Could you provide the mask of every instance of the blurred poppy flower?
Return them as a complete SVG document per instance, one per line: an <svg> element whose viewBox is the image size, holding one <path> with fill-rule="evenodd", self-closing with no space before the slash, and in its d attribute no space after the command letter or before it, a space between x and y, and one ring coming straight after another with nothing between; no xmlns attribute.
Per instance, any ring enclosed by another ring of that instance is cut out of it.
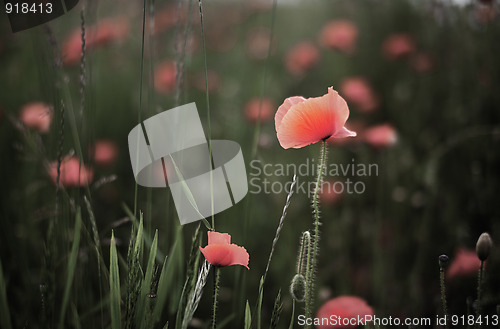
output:
<svg viewBox="0 0 500 329"><path fill-rule="evenodd" d="M231 243L231 236L226 233L220 233L213 231L208 231L208 245L205 247L200 249L207 261L214 266L222 267L234 265L240 265L245 266L248 270L249 255L245 248Z"/></svg>
<svg viewBox="0 0 500 329"><path fill-rule="evenodd" d="M375 147L383 147L392 145L397 142L397 134L395 129L392 125L388 124L383 124L374 126L365 130L362 136L362 139L369 144Z"/></svg>
<svg viewBox="0 0 500 329"><path fill-rule="evenodd" d="M459 248L456 253L455 256L446 271L446 276L450 279L460 277L473 276L477 274L480 268L481 261L478 258L475 250L468 250L463 248Z"/></svg>
<svg viewBox="0 0 500 329"><path fill-rule="evenodd" d="M274 102L268 98L262 98L264 99L257 98L253 98L247 102L244 109L244 113L246 118L249 122L255 123L259 120L259 116L261 122L266 122L271 118L275 108Z"/></svg>
<svg viewBox="0 0 500 329"><path fill-rule="evenodd" d="M215 93L219 88L221 83L220 82L221 80L218 73L216 71L212 70L209 69L207 73L208 81L208 92L211 93ZM199 72L194 78L193 85L199 90L203 92L207 91L206 90L206 80L205 73L203 72Z"/></svg>
<svg viewBox="0 0 500 329"><path fill-rule="evenodd" d="M349 111L346 101L330 86L326 95L319 97L306 99L300 96L288 97L278 109L275 115L275 126L279 142L282 147L286 149L291 148L300 148L332 137L337 138L356 136L356 133L348 130L344 125L349 115Z"/></svg>
<svg viewBox="0 0 500 329"><path fill-rule="evenodd" d="M348 20L343 19L341 20L335 20L328 23L323 27L320 33L320 42L324 47L338 50L345 53L353 53L355 49L358 35L358 29L356 25L352 22Z"/></svg>
<svg viewBox="0 0 500 329"><path fill-rule="evenodd" d="M498 9L495 7L491 5L488 5L484 6L476 6L474 9L474 13L475 19L479 22L483 24L491 23L492 22L497 18L498 14Z"/></svg>
<svg viewBox="0 0 500 329"><path fill-rule="evenodd" d="M108 166L112 165L115 161L118 155L118 148L115 142L108 140L100 140L95 142L94 149L94 162L98 165L104 166Z"/></svg>
<svg viewBox="0 0 500 329"><path fill-rule="evenodd" d="M321 323L315 327L319 329L344 328L356 328L358 319L363 319L368 315L374 315L374 311L372 307L367 304L365 300L355 296L344 295L332 299L323 304L318 311L317 317ZM345 322L341 321L335 325L327 321L323 321L326 323L322 323L322 319L330 320L330 316L336 316L337 319L346 319ZM359 323L361 326L364 322L363 323Z"/></svg>
<svg viewBox="0 0 500 329"><path fill-rule="evenodd" d="M410 63L411 63L412 68L418 73L423 73L431 71L433 69L434 63L432 58L429 54L424 52L422 52L415 54L412 58Z"/></svg>
<svg viewBox="0 0 500 329"><path fill-rule="evenodd" d="M181 24L185 21L186 16L184 11L181 10L179 14L177 5L170 4L159 10L157 10L155 14L154 28L154 32L157 33L167 30L175 26L178 19Z"/></svg>
<svg viewBox="0 0 500 329"><path fill-rule="evenodd" d="M118 42L122 41L127 37L129 30L129 25L127 20L123 19L104 19L96 25L86 28L85 41L85 45L86 51L89 51L100 46L103 46L113 42ZM65 65L73 65L79 63L80 61L82 50L81 29L79 28L73 31L64 43L62 47L62 51L63 61Z"/></svg>
<svg viewBox="0 0 500 329"><path fill-rule="evenodd" d="M303 74L314 67L318 62L320 58L320 53L318 49L312 42L305 41L297 44L290 49L286 55L285 60L285 64L288 71L293 75L299 76Z"/></svg>
<svg viewBox="0 0 500 329"><path fill-rule="evenodd" d="M169 93L173 91L175 87L176 81L176 65L174 61L169 60L162 63L157 67L155 71L154 84L156 90L160 93Z"/></svg>
<svg viewBox="0 0 500 329"><path fill-rule="evenodd" d="M75 157L67 157L62 160L60 168L60 177L59 184L67 188L71 187L86 186L93 180L94 174L93 170L82 163L80 167L80 160ZM49 164L48 174L55 186L57 182L57 161L55 161Z"/></svg>
<svg viewBox="0 0 500 329"><path fill-rule="evenodd" d="M365 78L361 77L350 77L343 80L340 84L340 91L345 98L349 101L356 105L362 112L370 112L374 110L378 107L378 99L375 94L369 82Z"/></svg>
<svg viewBox="0 0 500 329"><path fill-rule="evenodd" d="M336 204L342 198L343 190L344 188L342 182L338 181L330 180L323 182L322 186L320 190L319 195L321 202L327 204L331 204L329 205ZM339 189L341 188L337 188L336 183L341 184L342 188L342 190Z"/></svg>
<svg viewBox="0 0 500 329"><path fill-rule="evenodd" d="M267 56L271 39L271 32L269 28L263 27L256 27L248 32L246 39L246 52L248 56L252 59L257 60L262 60L267 58ZM274 50L274 41L271 49Z"/></svg>
<svg viewBox="0 0 500 329"><path fill-rule="evenodd" d="M51 122L53 115L53 111L50 105L40 102L34 102L24 105L20 112L20 119L24 124L28 128L35 130L41 133L45 133L49 131Z"/></svg>
<svg viewBox="0 0 500 329"><path fill-rule="evenodd" d="M383 42L382 46L382 50L385 57L390 60L394 60L402 58L407 56L411 54L415 51L415 43L413 38L411 35L404 33L399 33L391 35Z"/></svg>

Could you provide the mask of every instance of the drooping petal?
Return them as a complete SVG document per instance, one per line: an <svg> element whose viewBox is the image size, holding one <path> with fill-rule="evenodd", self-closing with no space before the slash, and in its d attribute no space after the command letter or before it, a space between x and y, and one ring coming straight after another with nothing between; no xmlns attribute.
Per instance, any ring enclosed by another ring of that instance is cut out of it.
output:
<svg viewBox="0 0 500 329"><path fill-rule="evenodd" d="M234 244L211 244L213 245L208 245L204 248L200 248L200 250L203 254L208 262L213 265L222 267L234 265L240 265L245 266L248 270L249 255L245 248L238 246Z"/></svg>
<svg viewBox="0 0 500 329"><path fill-rule="evenodd" d="M332 138L339 138L354 137L358 134L357 133L353 131L351 131L344 126L333 135Z"/></svg>
<svg viewBox="0 0 500 329"><path fill-rule="evenodd" d="M283 105L286 112L280 121L276 120L277 130L277 136L281 146L286 149L289 148L299 148L319 141L332 136L342 129L349 115L348 105L343 98L339 96L337 92L330 87L327 94L323 96L314 98L310 98L291 106L285 102ZM280 111L279 108L276 116L277 118Z"/></svg>
<svg viewBox="0 0 500 329"><path fill-rule="evenodd" d="M229 245L231 242L231 236L227 233L221 233L213 231L208 231L208 245L217 244L224 244Z"/></svg>
<svg viewBox="0 0 500 329"><path fill-rule="evenodd" d="M232 257L231 259L231 263L228 265L240 265L244 266L248 269L250 268L248 267L249 261L249 255L245 248L234 244L232 244L228 246L231 250Z"/></svg>
<svg viewBox="0 0 500 329"><path fill-rule="evenodd" d="M293 105L300 103L306 100L304 97L298 96L294 96L286 99L283 103L278 109L275 115L275 126L277 132L280 125L282 120L285 115Z"/></svg>

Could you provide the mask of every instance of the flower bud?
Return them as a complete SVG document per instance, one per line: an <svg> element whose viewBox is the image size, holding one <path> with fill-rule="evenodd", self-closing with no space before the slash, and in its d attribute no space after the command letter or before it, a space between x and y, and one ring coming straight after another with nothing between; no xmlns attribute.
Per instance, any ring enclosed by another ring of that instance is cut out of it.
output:
<svg viewBox="0 0 500 329"><path fill-rule="evenodd" d="M487 233L482 233L479 238L476 245L476 253L478 257L481 261L485 261L488 257L490 253L493 243L491 238L489 234Z"/></svg>
<svg viewBox="0 0 500 329"><path fill-rule="evenodd" d="M305 294L306 288L306 284L304 276L301 274L296 274L292 280L290 288L290 292L292 296L297 302L301 302L304 301Z"/></svg>
<svg viewBox="0 0 500 329"><path fill-rule="evenodd" d="M449 258L447 255L443 254L439 256L439 264L440 268L444 268L447 265Z"/></svg>

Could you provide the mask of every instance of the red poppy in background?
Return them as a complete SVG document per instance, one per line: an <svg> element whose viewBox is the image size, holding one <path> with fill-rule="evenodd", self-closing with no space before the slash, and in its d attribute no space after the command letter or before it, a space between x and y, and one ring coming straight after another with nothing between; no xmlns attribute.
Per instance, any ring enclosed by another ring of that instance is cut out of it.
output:
<svg viewBox="0 0 500 329"><path fill-rule="evenodd" d="M382 46L382 50L385 57L390 60L394 60L402 58L411 55L415 50L416 46L413 38L411 35L404 33L400 33L391 35L383 42Z"/></svg>
<svg viewBox="0 0 500 329"><path fill-rule="evenodd" d="M428 72L432 70L434 66L434 61L432 57L427 53L423 52L419 52L412 57L411 62L410 62L413 69L418 73L424 73Z"/></svg>
<svg viewBox="0 0 500 329"><path fill-rule="evenodd" d="M245 106L244 111L245 116L248 121L255 123L259 120L259 116L261 122L265 122L269 120L272 116L275 106L274 102L268 98L259 99L261 98L254 98L249 100Z"/></svg>
<svg viewBox="0 0 500 329"><path fill-rule="evenodd" d="M331 180L330 180L323 182L323 183L319 192L319 196L322 203L328 204L332 205L338 203L342 197L343 193L343 186L342 188L342 192L336 185L337 181ZM342 182L337 182L342 185Z"/></svg>
<svg viewBox="0 0 500 329"><path fill-rule="evenodd" d="M304 41L297 44L290 49L287 54L285 58L285 64L288 71L293 75L299 76L303 74L314 67L318 62L320 58L320 53L317 47L311 42Z"/></svg>
<svg viewBox="0 0 500 329"><path fill-rule="evenodd" d="M176 65L174 61L169 60L162 63L157 67L155 71L154 84L156 90L160 93L169 93L173 91L175 87L176 81Z"/></svg>
<svg viewBox="0 0 500 329"><path fill-rule="evenodd" d="M210 93L214 93L218 91L221 84L221 79L219 75L216 71L212 70L209 69L207 73L208 81L208 92ZM204 72L199 72L201 73L196 74L193 81L193 85L199 90L203 92L206 92L206 77Z"/></svg>
<svg viewBox="0 0 500 329"><path fill-rule="evenodd" d="M33 102L28 104L27 104L21 109L20 114L20 119L24 124L28 128L35 130L41 133L45 133L49 131L53 115L53 111L50 105L40 102Z"/></svg>
<svg viewBox="0 0 500 329"><path fill-rule="evenodd" d="M104 166L108 166L112 165L115 161L118 155L118 148L115 142L108 140L100 140L95 142L94 149L94 162L98 165Z"/></svg>
<svg viewBox="0 0 500 329"><path fill-rule="evenodd" d="M296 96L287 98L284 102L278 109L275 115L275 126L278 140L281 146L286 149L291 148L299 148L330 138L340 138L356 136L356 133L348 130L344 125L349 115L349 111L346 101L330 86L326 95L319 97L305 99L304 97Z"/></svg>
<svg viewBox="0 0 500 329"><path fill-rule="evenodd" d="M208 231L208 245L205 247L200 249L207 261L214 266L222 267L234 265L240 265L245 266L248 270L249 255L245 248L231 243L231 236L227 233L221 233L213 231Z"/></svg>
<svg viewBox="0 0 500 329"><path fill-rule="evenodd" d="M463 248L459 248L456 253L455 256L446 271L446 275L448 279L460 277L473 276L477 274L480 268L481 261L478 258L475 250L468 250Z"/></svg>
<svg viewBox="0 0 500 329"><path fill-rule="evenodd" d="M369 144L375 147L383 147L392 145L397 142L397 134L395 129L392 125L388 124L383 124L374 126L365 130L362 136L363 140Z"/></svg>
<svg viewBox="0 0 500 329"><path fill-rule="evenodd" d="M363 112L370 112L374 110L378 107L378 99L369 82L365 78L361 77L350 77L343 80L340 85L340 90L342 94L348 100L354 104Z"/></svg>
<svg viewBox="0 0 500 329"><path fill-rule="evenodd" d="M344 328L355 328L357 327L356 323L358 319L363 319L368 315L374 315L374 311L372 307L367 304L365 300L355 296L344 295L332 299L323 304L316 315L320 322L320 325L315 326L319 329ZM348 319L346 323L340 323L335 325L325 320L322 324L322 319L330 320L330 316L336 316L337 319ZM359 323L359 325L363 325L364 323Z"/></svg>
<svg viewBox="0 0 500 329"><path fill-rule="evenodd" d="M355 49L358 35L358 29L356 25L352 22L348 20L343 19L341 20L335 20L328 23L321 30L319 39L321 44L326 48L335 49L345 53L353 53Z"/></svg>
<svg viewBox="0 0 500 329"><path fill-rule="evenodd" d="M94 175L93 170L82 163L80 167L80 160L75 157L67 157L62 160L60 168L60 177L59 184L67 188L71 187L86 186L92 182ZM51 179L55 185L57 182L57 161L55 161L51 163L50 162L48 172Z"/></svg>
<svg viewBox="0 0 500 329"><path fill-rule="evenodd" d="M129 30L129 25L127 20L123 19L104 19L96 25L87 28L85 36L85 47L87 51L89 51L100 46L103 46L113 42L119 42L124 40L128 36ZM73 65L79 63L80 61L82 50L81 29L79 28L72 32L63 45L62 50L63 61L65 65Z"/></svg>

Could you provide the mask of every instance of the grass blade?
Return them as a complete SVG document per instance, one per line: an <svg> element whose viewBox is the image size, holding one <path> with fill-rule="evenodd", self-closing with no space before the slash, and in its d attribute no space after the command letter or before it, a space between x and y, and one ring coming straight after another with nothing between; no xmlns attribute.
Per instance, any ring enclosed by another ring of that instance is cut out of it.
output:
<svg viewBox="0 0 500 329"><path fill-rule="evenodd" d="M296 304L295 300L292 300L292 313L290 322L289 329L293 329L293 327L295 319L294 320L295 312L295 304Z"/></svg>
<svg viewBox="0 0 500 329"><path fill-rule="evenodd" d="M281 314L283 305L281 301L281 290L279 290L279 291L275 300L275 301L271 318L270 329L276 329L278 325L280 316Z"/></svg>
<svg viewBox="0 0 500 329"><path fill-rule="evenodd" d="M158 230L156 230L152 245L150 252L148 261L146 269L146 273L143 282L142 280L141 291L138 301L138 305L136 317L136 324L139 328L144 329L149 321L145 317L146 311L150 306L150 299L148 296L151 290L151 286L154 269L156 255L158 244Z"/></svg>
<svg viewBox="0 0 500 329"><path fill-rule="evenodd" d="M77 209L76 218L73 239L73 244L71 250L70 256L68 261L66 282L62 302L58 328L63 328L65 315L67 309L70 296L70 293L73 282L78 254L80 242L80 235L82 223L81 213L81 209L79 208Z"/></svg>
<svg viewBox="0 0 500 329"><path fill-rule="evenodd" d="M260 283L259 286L259 291L257 307L257 328L260 329L261 329L261 312L262 308L263 292L264 277L261 277Z"/></svg>
<svg viewBox="0 0 500 329"><path fill-rule="evenodd" d="M251 327L251 312L249 304L247 299L245 311L245 316L244 329L250 329Z"/></svg>
<svg viewBox="0 0 500 329"><path fill-rule="evenodd" d="M112 232L111 242L110 249L110 277L109 281L110 285L110 302L111 324L111 329L121 329L121 311L120 304L121 300L120 285L119 270L118 263L118 259L116 247L116 242L114 237L114 233Z"/></svg>
<svg viewBox="0 0 500 329"><path fill-rule="evenodd" d="M6 283L4 278L2 264L0 260L0 323L1 327L6 329L10 329L12 328L9 308L6 293Z"/></svg>

